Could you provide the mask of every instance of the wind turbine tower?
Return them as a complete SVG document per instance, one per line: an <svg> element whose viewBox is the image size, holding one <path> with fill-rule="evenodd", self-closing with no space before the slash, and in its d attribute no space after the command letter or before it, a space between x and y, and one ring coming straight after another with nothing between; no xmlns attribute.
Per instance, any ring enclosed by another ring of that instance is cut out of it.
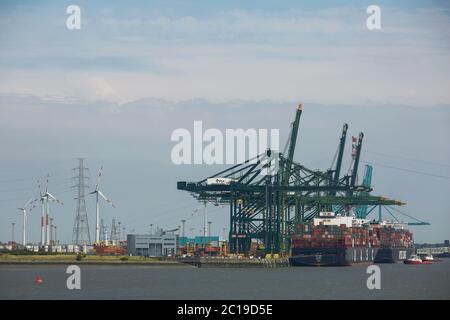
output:
<svg viewBox="0 0 450 320"><path fill-rule="evenodd" d="M40 189L40 199L42 206L41 230L41 245L50 245L50 226L49 222L50 218L50 202L55 202L59 204L63 205L63 202L55 198L48 190L48 176L46 182L45 192L43 195Z"/></svg>
<svg viewBox="0 0 450 320"><path fill-rule="evenodd" d="M12 232L11 239L12 237L11 243L14 243L15 241L15 224L14 222L10 225L12 225Z"/></svg>
<svg viewBox="0 0 450 320"><path fill-rule="evenodd" d="M22 243L24 247L26 244L26 228L27 212L26 208L33 200L33 198L32 198L26 202L23 206L23 207L17 209L21 211L23 216L22 233Z"/></svg>
<svg viewBox="0 0 450 320"><path fill-rule="evenodd" d="M181 220L182 224L182 237L185 238L185 227L186 219L183 219Z"/></svg>
<svg viewBox="0 0 450 320"><path fill-rule="evenodd" d="M208 219L207 210L207 203L208 202L204 201L204 215L203 232L203 236L206 237L208 236L208 227L207 223Z"/></svg>
<svg viewBox="0 0 450 320"><path fill-rule="evenodd" d="M112 207L115 207L114 203L104 195L100 189L100 180L102 175L103 167L101 167L98 174L97 180L97 184L95 190L88 194L95 194L96 196L96 227L95 232L96 230L95 237L95 243L99 243L100 239L100 223L99 196L105 200L108 203L112 205Z"/></svg>

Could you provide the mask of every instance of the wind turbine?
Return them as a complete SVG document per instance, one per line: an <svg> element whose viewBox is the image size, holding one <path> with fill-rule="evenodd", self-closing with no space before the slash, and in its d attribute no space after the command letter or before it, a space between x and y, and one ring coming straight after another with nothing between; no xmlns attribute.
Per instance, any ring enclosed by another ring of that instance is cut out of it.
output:
<svg viewBox="0 0 450 320"><path fill-rule="evenodd" d="M100 238L100 221L99 202L99 196L103 198L107 203L111 204L114 209L115 207L114 203L103 194L100 190L100 179L102 174L103 166L102 166L99 171L97 179L97 184L95 190L88 194L95 194L96 196L96 225L95 242L99 244Z"/></svg>
<svg viewBox="0 0 450 320"><path fill-rule="evenodd" d="M45 199L43 198L41 186L40 182L38 179L39 197L39 198L34 201L40 201L41 203L42 208L41 213L41 229L40 236L41 234L41 239L40 243L42 246L45 245L45 227L44 223L45 217Z"/></svg>
<svg viewBox="0 0 450 320"><path fill-rule="evenodd" d="M23 207L17 209L20 210L22 212L23 216L22 237L22 243L25 248L26 244L26 220L27 214L26 209L29 204L35 199L32 198L26 202L23 206Z"/></svg>
<svg viewBox="0 0 450 320"><path fill-rule="evenodd" d="M40 198L36 200L41 201L42 207L41 230L41 245L50 245L50 227L49 223L50 207L49 202L51 201L56 202L63 205L63 202L57 199L51 194L48 191L48 177L46 180L45 194L42 194L41 187L39 184L40 194Z"/></svg>

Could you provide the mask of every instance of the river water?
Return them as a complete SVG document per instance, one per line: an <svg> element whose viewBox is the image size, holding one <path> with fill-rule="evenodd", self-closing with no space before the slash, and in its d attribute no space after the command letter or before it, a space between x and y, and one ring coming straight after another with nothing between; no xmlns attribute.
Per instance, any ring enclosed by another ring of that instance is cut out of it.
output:
<svg viewBox="0 0 450 320"><path fill-rule="evenodd" d="M443 261L428 265L381 264L381 289L368 290L367 285L367 266L337 267L296 267L272 269L248 268L214 268L135 266L126 265L115 266L81 265L81 290L67 290L66 281L69 276L64 265L0 265L0 299L366 299L450 299L450 258ZM35 281L39 275L44 281L39 284Z"/></svg>

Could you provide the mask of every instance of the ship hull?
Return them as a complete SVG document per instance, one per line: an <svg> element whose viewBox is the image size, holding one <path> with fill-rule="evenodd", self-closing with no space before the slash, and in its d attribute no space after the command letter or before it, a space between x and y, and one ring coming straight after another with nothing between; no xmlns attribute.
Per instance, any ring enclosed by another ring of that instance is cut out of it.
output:
<svg viewBox="0 0 450 320"><path fill-rule="evenodd" d="M320 247L316 248L292 248L290 262L291 266L345 266L362 263L373 263L377 254L378 248L360 247Z"/></svg>
<svg viewBox="0 0 450 320"><path fill-rule="evenodd" d="M423 264L423 261L416 261L408 260L404 260L404 264L411 265L418 265Z"/></svg>
<svg viewBox="0 0 450 320"><path fill-rule="evenodd" d="M377 263L394 263L398 261L404 261L407 259L409 259L414 252L414 248L379 248L375 257L374 262Z"/></svg>
<svg viewBox="0 0 450 320"><path fill-rule="evenodd" d="M398 261L403 261L410 258L414 252L414 248L396 248L352 247L319 247L315 248L292 248L290 262L291 266L345 266L362 263L394 263Z"/></svg>

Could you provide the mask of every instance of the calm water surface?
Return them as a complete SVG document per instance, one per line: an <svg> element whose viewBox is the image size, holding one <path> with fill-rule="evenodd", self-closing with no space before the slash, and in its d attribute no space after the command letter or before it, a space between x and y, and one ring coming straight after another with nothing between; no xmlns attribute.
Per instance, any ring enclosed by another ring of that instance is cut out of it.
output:
<svg viewBox="0 0 450 320"><path fill-rule="evenodd" d="M81 266L81 290L68 290L66 286L66 266L60 265L47 266L37 265L0 265L0 299L7 299L450 299L450 258L431 265L410 266L398 263L381 265L381 290L368 290L366 284L367 279L366 266L314 268L310 267L267 269L198 268L188 267L116 266ZM35 283L36 276L41 276L45 281L41 284Z"/></svg>

